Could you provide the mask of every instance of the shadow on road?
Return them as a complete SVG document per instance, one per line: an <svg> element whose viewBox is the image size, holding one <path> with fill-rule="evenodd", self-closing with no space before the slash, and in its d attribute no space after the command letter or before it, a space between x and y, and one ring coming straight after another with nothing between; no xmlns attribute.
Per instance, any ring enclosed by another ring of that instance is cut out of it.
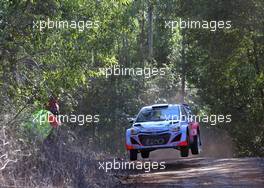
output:
<svg viewBox="0 0 264 188"><path fill-rule="evenodd" d="M198 187L243 187L264 187L264 159L258 158L230 158L224 159L202 158L189 158L187 159L181 159L173 161L168 161L166 164L166 169L158 171L147 173L143 173L130 176L123 181L123 183L129 186L140 187Z"/></svg>

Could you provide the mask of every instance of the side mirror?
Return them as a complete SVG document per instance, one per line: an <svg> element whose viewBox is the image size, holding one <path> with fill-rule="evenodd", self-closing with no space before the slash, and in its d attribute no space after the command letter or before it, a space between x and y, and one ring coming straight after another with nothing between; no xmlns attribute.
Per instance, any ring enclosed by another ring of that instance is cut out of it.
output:
<svg viewBox="0 0 264 188"><path fill-rule="evenodd" d="M129 123L132 123L130 124L134 123L135 119L136 118L128 118Z"/></svg>
<svg viewBox="0 0 264 188"><path fill-rule="evenodd" d="M193 122L193 117L190 113L188 116L188 120L189 122Z"/></svg>
<svg viewBox="0 0 264 188"><path fill-rule="evenodd" d="M184 115L181 116L181 121L186 121L187 119L188 118Z"/></svg>

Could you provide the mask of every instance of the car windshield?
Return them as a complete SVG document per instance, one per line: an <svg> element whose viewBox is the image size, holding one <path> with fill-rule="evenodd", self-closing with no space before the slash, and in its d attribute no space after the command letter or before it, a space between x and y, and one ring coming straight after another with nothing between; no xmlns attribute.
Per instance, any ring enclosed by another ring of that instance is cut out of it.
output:
<svg viewBox="0 0 264 188"><path fill-rule="evenodd" d="M178 121L180 116L179 108L177 105L176 107L158 108L148 108L142 109L139 113L138 118L137 116L136 122L140 122L157 121L170 121L168 120Z"/></svg>

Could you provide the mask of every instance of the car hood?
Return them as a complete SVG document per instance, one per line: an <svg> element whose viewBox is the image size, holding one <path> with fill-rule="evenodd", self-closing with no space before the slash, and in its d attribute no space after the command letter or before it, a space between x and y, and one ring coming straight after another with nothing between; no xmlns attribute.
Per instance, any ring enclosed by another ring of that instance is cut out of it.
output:
<svg viewBox="0 0 264 188"><path fill-rule="evenodd" d="M169 130L172 125L171 125L169 121L159 121L157 122L142 122L136 123L135 122L134 127L137 127L142 132L150 132L165 131Z"/></svg>

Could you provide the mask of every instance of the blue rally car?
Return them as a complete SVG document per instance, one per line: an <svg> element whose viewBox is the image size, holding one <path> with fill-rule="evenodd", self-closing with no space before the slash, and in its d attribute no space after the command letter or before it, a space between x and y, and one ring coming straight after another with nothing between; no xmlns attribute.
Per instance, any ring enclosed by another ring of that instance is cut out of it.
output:
<svg viewBox="0 0 264 188"><path fill-rule="evenodd" d="M181 156L184 157L188 157L190 148L192 154L199 154L200 150L201 143L200 138L200 127L198 122L191 121L193 116L191 113L190 107L186 104L155 104L157 105L147 106L142 108L135 119L130 122L133 123L132 127L126 130L126 148L129 152L130 156L130 160L137 160L137 154L141 153L142 158L148 158L151 151L158 149L167 148L172 148L180 150Z"/></svg>

